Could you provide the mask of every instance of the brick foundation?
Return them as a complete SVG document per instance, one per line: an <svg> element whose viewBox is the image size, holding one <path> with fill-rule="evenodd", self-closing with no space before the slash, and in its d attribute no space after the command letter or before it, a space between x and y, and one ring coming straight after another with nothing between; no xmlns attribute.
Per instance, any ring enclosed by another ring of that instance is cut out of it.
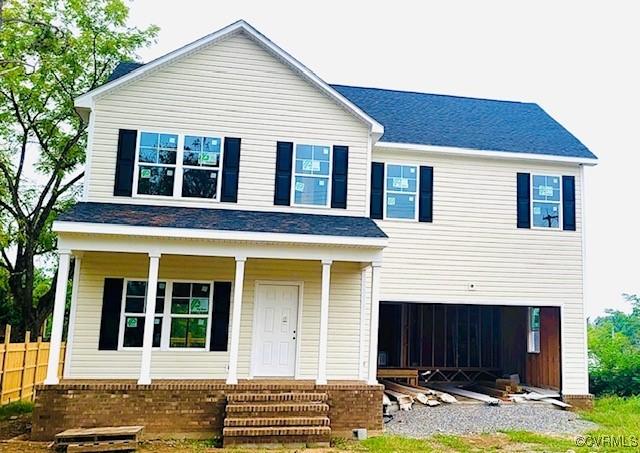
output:
<svg viewBox="0 0 640 453"><path fill-rule="evenodd" d="M572 405L571 410L589 410L593 408L593 395L589 394L583 395L570 395L564 394L562 398L564 402Z"/></svg>
<svg viewBox="0 0 640 453"><path fill-rule="evenodd" d="M33 416L32 439L44 441L53 439L54 435L66 429L124 425L145 425L144 438L194 438L207 439L221 436L225 413L226 395L239 392L270 393L291 391L306 392L320 391L328 393L329 414L332 436L350 437L353 429L364 428L375 433L383 429L382 408L383 386L354 382L342 382L319 386L307 381L248 381L233 385L227 385L222 381L155 381L150 385L138 385L134 382L112 381L73 381L51 386L38 386Z"/></svg>

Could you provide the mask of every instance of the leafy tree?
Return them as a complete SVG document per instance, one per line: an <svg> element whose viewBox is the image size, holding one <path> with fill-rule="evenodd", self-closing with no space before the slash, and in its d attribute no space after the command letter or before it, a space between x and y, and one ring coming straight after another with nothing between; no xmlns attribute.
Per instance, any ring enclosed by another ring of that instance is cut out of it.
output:
<svg viewBox="0 0 640 453"><path fill-rule="evenodd" d="M608 310L606 316L597 318L593 324L589 326L588 335L590 362L590 377L591 391L596 394L615 394L625 396L629 395L640 394L640 296L624 294L625 299L631 303L632 309L630 314L615 310Z"/></svg>
<svg viewBox="0 0 640 453"><path fill-rule="evenodd" d="M37 333L52 310L55 286L49 283L43 287L36 268L48 260L57 243L50 227L57 214L72 204L83 176L81 168L84 161L87 125L73 107L74 98L102 84L119 61L133 58L137 49L150 43L158 32L154 25L143 30L126 26L128 9L123 0L0 0L0 267L6 272L8 291L21 321L17 327Z"/></svg>

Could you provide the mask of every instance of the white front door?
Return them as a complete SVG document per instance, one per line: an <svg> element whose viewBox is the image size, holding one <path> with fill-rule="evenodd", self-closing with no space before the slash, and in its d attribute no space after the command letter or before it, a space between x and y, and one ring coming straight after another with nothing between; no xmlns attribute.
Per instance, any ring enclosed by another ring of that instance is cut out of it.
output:
<svg viewBox="0 0 640 453"><path fill-rule="evenodd" d="M299 296L299 289L298 285L274 284L258 284L257 288L255 326L254 332L255 336L253 344L253 375L258 376L294 376L295 372L297 328Z"/></svg>

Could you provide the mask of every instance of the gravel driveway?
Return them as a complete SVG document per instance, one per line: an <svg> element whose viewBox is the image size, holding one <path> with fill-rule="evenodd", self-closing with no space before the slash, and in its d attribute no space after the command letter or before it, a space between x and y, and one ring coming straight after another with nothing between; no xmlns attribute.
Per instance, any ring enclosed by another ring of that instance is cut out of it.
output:
<svg viewBox="0 0 640 453"><path fill-rule="evenodd" d="M435 434L470 434L508 430L523 430L542 433L557 434L578 434L597 427L594 423L578 418L577 414L567 411L557 409L551 405L541 404L519 404L495 406L490 406L478 404L463 404L443 405L435 407L426 407L416 403L411 411L401 411L394 413L393 419L386 424L386 432L412 437L425 437Z"/></svg>

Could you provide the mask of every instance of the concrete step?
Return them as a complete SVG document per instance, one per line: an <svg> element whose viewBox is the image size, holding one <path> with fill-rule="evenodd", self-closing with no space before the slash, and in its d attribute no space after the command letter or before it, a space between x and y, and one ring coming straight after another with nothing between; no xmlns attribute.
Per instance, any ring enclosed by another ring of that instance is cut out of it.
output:
<svg viewBox="0 0 640 453"><path fill-rule="evenodd" d="M249 392L245 393L236 393L227 395L227 399L228 403L252 403L256 402L260 403L273 402L286 402L290 401L303 402L322 402L327 401L328 397L327 393L313 392L292 392L270 393L254 393Z"/></svg>
<svg viewBox="0 0 640 453"><path fill-rule="evenodd" d="M270 427L293 426L329 426L330 422L329 417L317 416L315 417L275 417L253 418L240 418L228 417L224 419L224 427Z"/></svg>
<svg viewBox="0 0 640 453"><path fill-rule="evenodd" d="M310 402L304 403L293 402L289 403L258 403L236 404L227 404L226 411L228 416L237 418L244 417L263 417L268 416L273 417L274 415L281 416L316 416L322 414L327 414L329 410L329 406L325 403L316 403Z"/></svg>

